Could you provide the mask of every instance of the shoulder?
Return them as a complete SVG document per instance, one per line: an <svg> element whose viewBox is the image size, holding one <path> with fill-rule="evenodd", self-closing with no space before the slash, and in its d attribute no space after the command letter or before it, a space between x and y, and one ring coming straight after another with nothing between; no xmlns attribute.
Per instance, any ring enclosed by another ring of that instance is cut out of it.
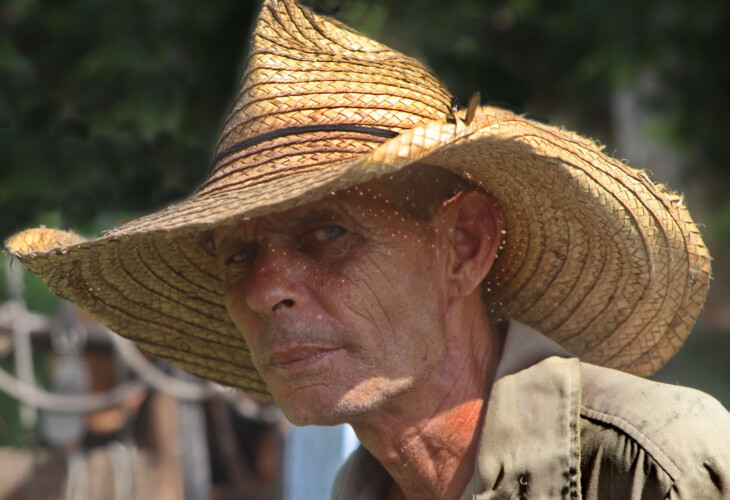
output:
<svg viewBox="0 0 730 500"><path fill-rule="evenodd" d="M709 482L728 482L730 470L716 470L730 466L730 415L720 403L709 395L693 389L660 383L610 369L582 363L581 438L582 446L582 470L584 487L611 484L616 487L624 487L658 498L667 496L684 482L704 475Z"/></svg>

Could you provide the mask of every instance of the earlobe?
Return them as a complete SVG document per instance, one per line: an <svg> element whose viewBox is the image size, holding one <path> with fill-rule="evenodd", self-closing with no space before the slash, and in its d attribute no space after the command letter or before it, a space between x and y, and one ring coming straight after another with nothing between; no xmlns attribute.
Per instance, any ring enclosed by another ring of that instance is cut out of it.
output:
<svg viewBox="0 0 730 500"><path fill-rule="evenodd" d="M453 236L450 245L452 267L450 277L450 293L455 296L467 296L477 288L491 268L497 253L501 232L501 217L495 201L486 192L479 190L467 190L459 193L444 204L444 222L452 227L447 228Z"/></svg>

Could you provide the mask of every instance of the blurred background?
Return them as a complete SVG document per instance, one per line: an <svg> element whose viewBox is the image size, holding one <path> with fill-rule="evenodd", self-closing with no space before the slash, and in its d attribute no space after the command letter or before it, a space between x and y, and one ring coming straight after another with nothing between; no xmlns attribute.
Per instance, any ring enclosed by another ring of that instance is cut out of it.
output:
<svg viewBox="0 0 730 500"><path fill-rule="evenodd" d="M714 259L712 285L705 309L682 351L654 377L658 380L701 388L730 406L730 65L730 5L724 0L448 0L302 0L306 4L428 64L464 106L473 92L480 91L483 100L582 133L605 145L607 153L649 170L653 179L683 193ZM53 0L0 0L0 239L35 225L72 229L88 237L192 194L206 176L215 142L241 74L259 1L249 0ZM287 445L293 433L276 411L194 380L115 341L93 320L55 299L39 281L9 261L0 268L0 368L9 375L0 389L0 499L51 498L298 498L286 484L286 457L300 456ZM338 460L345 438L337 437L332 445Z"/></svg>

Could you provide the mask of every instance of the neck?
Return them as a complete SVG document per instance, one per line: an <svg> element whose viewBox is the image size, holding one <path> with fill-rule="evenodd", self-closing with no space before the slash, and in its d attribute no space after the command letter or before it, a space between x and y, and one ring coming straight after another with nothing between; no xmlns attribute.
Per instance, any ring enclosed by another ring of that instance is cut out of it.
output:
<svg viewBox="0 0 730 500"><path fill-rule="evenodd" d="M467 329L447 338L453 339L438 369L434 370L427 381L398 396L377 410L351 423L362 444L385 468L393 480L389 498L457 499L473 475L480 431L493 378L501 352L502 337L483 314L481 319L459 327Z"/></svg>

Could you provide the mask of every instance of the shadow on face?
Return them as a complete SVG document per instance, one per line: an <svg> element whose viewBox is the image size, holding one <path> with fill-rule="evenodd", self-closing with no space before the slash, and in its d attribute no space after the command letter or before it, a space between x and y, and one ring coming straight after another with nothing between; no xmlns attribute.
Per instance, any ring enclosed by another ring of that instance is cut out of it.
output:
<svg viewBox="0 0 730 500"><path fill-rule="evenodd" d="M449 240L442 224L434 219L454 194L469 185L448 171L432 167L415 166L392 176L362 184L290 210L218 228L214 233L216 253L225 277L225 301L230 316L248 344L255 365L287 417L296 424L337 424L374 410L423 383L442 362L449 347L445 324L454 262L451 247L458 229Z"/></svg>

